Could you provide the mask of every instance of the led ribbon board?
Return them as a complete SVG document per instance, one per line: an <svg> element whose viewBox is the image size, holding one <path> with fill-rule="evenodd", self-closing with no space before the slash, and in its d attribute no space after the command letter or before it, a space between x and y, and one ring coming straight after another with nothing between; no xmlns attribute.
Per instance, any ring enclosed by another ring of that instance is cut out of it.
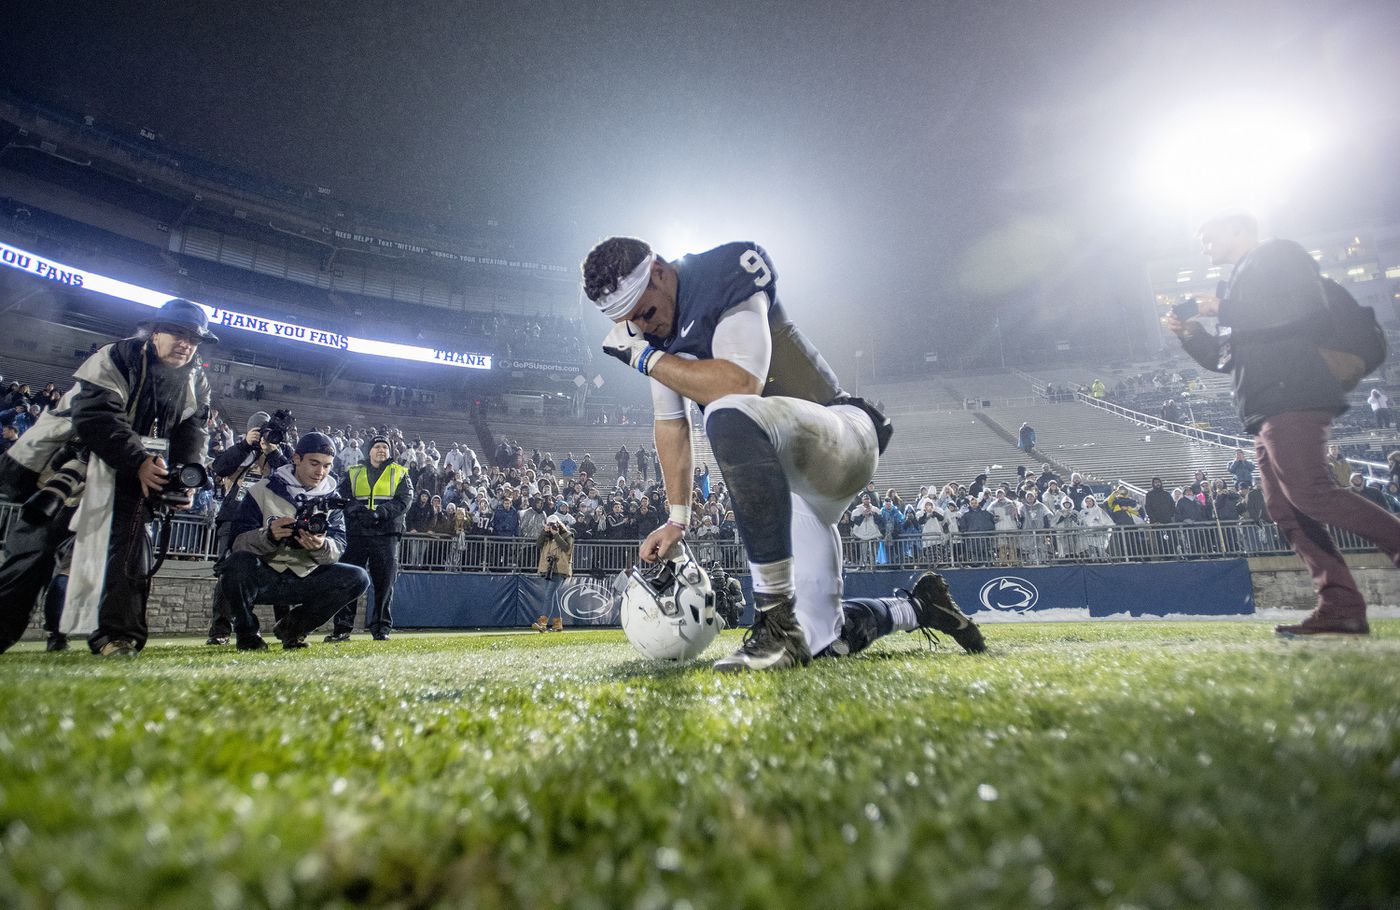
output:
<svg viewBox="0 0 1400 910"><path fill-rule="evenodd" d="M425 363L440 364L462 368L488 370L492 369L492 356L485 354L436 349L372 339L366 339L250 315L231 310L199 304L205 310L211 324L324 348ZM90 291L157 309L176 295L152 290L61 263L7 244L0 242L0 263L7 267L68 287Z"/></svg>

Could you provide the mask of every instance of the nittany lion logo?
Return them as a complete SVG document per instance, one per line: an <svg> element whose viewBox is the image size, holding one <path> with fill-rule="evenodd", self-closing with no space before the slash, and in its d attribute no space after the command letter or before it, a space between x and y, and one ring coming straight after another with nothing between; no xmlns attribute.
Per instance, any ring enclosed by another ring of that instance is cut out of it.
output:
<svg viewBox="0 0 1400 910"><path fill-rule="evenodd" d="M1039 592L1035 585L1022 578L1010 576L1000 576L987 581L979 591L979 601L984 608L991 610L1022 613L1030 611L1039 600Z"/></svg>
<svg viewBox="0 0 1400 910"><path fill-rule="evenodd" d="M618 599L608 582L585 576L574 576L565 580L558 591L560 606L563 613L579 621L600 624L608 624L617 622Z"/></svg>

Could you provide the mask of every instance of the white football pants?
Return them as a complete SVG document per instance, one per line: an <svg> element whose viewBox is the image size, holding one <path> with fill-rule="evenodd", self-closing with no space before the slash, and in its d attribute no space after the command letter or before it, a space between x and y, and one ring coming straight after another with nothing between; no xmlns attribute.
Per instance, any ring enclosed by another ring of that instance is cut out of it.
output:
<svg viewBox="0 0 1400 910"><path fill-rule="evenodd" d="M853 498L871 479L878 463L878 441L872 420L863 409L848 405L823 406L801 399L752 395L727 395L716 400L705 408L706 421L721 409L735 408L760 426L774 445L791 493L792 507L791 539L797 617L813 655L837 639L842 625L842 553L837 523Z"/></svg>

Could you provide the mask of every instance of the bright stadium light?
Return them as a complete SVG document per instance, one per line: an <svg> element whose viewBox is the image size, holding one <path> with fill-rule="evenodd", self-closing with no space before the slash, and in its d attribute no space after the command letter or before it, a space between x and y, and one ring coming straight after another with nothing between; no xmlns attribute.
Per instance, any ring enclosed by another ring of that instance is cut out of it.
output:
<svg viewBox="0 0 1400 910"><path fill-rule="evenodd" d="M698 233L692 225L673 222L663 227L651 243L657 254L667 259L675 259L687 254L703 251L713 245L701 246Z"/></svg>
<svg viewBox="0 0 1400 910"><path fill-rule="evenodd" d="M1328 126L1296 111L1274 108L1255 99L1238 99L1208 111L1192 107L1165 121L1146 146L1137 175L1140 192L1156 206L1196 214L1234 207L1263 211L1286 198L1306 167L1320 151Z"/></svg>

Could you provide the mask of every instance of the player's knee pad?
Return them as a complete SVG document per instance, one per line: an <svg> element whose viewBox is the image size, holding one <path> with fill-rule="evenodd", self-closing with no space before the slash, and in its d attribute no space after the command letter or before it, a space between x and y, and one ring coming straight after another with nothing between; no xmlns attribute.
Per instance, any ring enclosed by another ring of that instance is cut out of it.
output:
<svg viewBox="0 0 1400 910"><path fill-rule="evenodd" d="M759 424L740 408L726 407L710 413L707 408L706 431L718 465L731 493L739 531L751 561L758 564L778 562L791 557L791 501L788 483L772 441Z"/></svg>
<svg viewBox="0 0 1400 910"><path fill-rule="evenodd" d="M767 436L767 431L760 418L760 410L755 406L763 401L762 396L741 394L731 394L720 397L706 406L704 414L704 423L706 434L713 440L711 422L720 417L721 433L725 432L723 425L730 423L735 414L745 416Z"/></svg>
<svg viewBox="0 0 1400 910"><path fill-rule="evenodd" d="M755 420L741 409L727 406L716 411L707 410L705 424L706 434L721 469L759 451L773 448L767 435Z"/></svg>

